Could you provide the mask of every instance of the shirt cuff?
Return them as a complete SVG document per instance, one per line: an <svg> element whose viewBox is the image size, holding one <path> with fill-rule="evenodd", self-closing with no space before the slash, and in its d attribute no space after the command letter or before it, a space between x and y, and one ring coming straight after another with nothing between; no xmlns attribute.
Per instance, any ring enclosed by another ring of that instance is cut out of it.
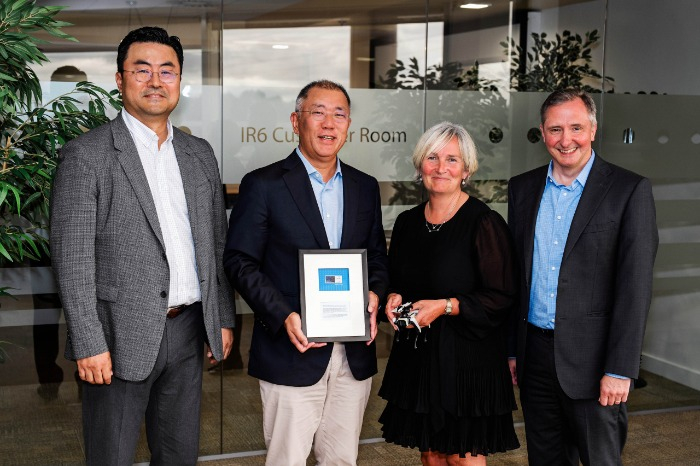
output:
<svg viewBox="0 0 700 466"><path fill-rule="evenodd" d="M605 375L618 379L627 380L631 379L628 377L619 375L610 373L605 373Z"/></svg>

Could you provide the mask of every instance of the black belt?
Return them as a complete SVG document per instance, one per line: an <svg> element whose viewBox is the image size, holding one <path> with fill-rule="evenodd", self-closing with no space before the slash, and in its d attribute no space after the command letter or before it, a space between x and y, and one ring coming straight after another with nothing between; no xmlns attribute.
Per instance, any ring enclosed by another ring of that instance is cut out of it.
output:
<svg viewBox="0 0 700 466"><path fill-rule="evenodd" d="M169 320L178 316L196 303L192 303L190 304L183 304L181 305L168 308L167 313L166 315Z"/></svg>
<svg viewBox="0 0 700 466"><path fill-rule="evenodd" d="M548 337L553 337L554 335L554 329L546 329L533 325L534 324L528 322L528 331L538 333Z"/></svg>

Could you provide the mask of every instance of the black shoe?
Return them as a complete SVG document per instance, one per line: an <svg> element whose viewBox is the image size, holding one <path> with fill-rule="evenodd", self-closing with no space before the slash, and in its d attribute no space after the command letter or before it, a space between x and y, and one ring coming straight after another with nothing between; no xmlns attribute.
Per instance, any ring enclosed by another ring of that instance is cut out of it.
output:
<svg viewBox="0 0 700 466"><path fill-rule="evenodd" d="M639 389L643 388L647 386L647 384L646 380L640 377L641 378L635 379L634 380L634 387L635 389Z"/></svg>

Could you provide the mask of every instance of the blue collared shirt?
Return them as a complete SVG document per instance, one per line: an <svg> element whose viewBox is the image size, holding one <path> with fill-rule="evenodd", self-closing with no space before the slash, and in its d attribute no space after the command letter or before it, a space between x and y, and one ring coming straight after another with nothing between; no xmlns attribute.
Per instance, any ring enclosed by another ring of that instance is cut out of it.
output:
<svg viewBox="0 0 700 466"><path fill-rule="evenodd" d="M546 183L538 214L536 226L533 255L532 282L530 293L530 303L528 321L539 328L554 329L555 324L557 289L560 268L566 241L575 212L595 158L595 151L591 157L571 186L565 186L557 183L552 176L552 162L550 162ZM614 378L627 379L627 377L610 373L605 374Z"/></svg>
<svg viewBox="0 0 700 466"><path fill-rule="evenodd" d="M302 154L298 147L296 151L305 167L310 179L313 190L324 225L330 248L333 249L338 249L342 238L344 198L343 195L343 179L339 158L337 162L336 172L330 180L324 183L322 176L309 162Z"/></svg>
<svg viewBox="0 0 700 466"><path fill-rule="evenodd" d="M560 267L566 242L574 215L595 157L594 151L590 158L570 187L555 182L552 173L552 161L550 163L545 186L538 213L536 225L533 254L532 281L530 293L530 305L528 317L528 321L539 328L554 329L555 324L557 289Z"/></svg>

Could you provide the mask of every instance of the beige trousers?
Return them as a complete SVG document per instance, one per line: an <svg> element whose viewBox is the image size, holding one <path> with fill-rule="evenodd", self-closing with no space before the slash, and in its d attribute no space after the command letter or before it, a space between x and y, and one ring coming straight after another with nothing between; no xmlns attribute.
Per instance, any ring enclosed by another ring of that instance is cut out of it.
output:
<svg viewBox="0 0 700 466"><path fill-rule="evenodd" d="M356 466L359 439L364 413L371 390L371 377L362 381L356 380L351 373L343 344L335 343L329 364L323 376L316 384L306 387L294 387L274 384L259 380L263 409L263 430L267 449L266 466L305 466L313 443L315 457L319 466Z"/></svg>

